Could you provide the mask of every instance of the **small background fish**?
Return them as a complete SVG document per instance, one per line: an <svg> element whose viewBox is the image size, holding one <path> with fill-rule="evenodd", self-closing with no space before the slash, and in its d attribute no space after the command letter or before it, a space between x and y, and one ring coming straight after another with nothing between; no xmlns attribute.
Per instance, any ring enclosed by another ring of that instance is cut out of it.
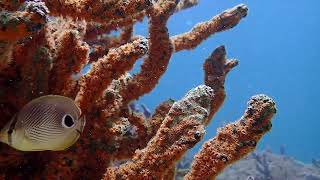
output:
<svg viewBox="0 0 320 180"><path fill-rule="evenodd" d="M37 151L50 150L55 151L64 150L69 147L77 141L85 126L85 120L84 116L81 116L81 112L72 99L66 97L55 95L48 95L33 100L23 107L0 132L0 141L5 143L18 150L25 151Z"/></svg>

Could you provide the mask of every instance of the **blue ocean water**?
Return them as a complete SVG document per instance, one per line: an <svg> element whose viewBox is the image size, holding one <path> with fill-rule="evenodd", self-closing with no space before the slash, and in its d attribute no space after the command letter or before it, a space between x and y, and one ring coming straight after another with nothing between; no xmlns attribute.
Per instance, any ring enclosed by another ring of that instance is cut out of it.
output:
<svg viewBox="0 0 320 180"><path fill-rule="evenodd" d="M190 30L196 23L207 20L222 11L241 3L248 5L249 9L249 14L240 24L231 30L213 36L199 46L195 50L176 53L172 58L168 69L158 85L151 93L141 98L139 102L144 103L153 110L161 102L169 98L180 99L187 91L196 86L203 83L203 74L202 65L204 61L214 48L225 44L229 58L237 58L241 64L231 72L226 81L227 98L223 106L209 126L204 140L208 140L214 136L218 127L237 119L243 114L248 100L252 95L264 93L274 98L277 104L278 112L273 121L273 128L263 139L259 144L259 149L269 149L277 153L281 146L285 146L287 154L305 162L310 162L312 158L320 158L320 119L317 111L320 106L319 86L320 70L320 18L319 9L320 1L314 0L300 1L294 0L242 1L238 0L224 1L200 0L199 5L171 16L168 26L171 36ZM136 26L136 34L147 35L147 25L145 21ZM190 151L197 152L201 144Z"/></svg>

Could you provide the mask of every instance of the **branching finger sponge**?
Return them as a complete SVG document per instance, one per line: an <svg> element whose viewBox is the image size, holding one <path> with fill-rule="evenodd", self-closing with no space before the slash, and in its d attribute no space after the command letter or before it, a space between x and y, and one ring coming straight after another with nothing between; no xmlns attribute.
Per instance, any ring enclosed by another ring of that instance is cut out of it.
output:
<svg viewBox="0 0 320 180"><path fill-rule="evenodd" d="M201 85L196 88L191 90L187 94L182 100L175 102L168 113L154 138L148 143L147 147L139 151L137 151L132 161L118 167L109 168L104 179L160 179L168 168L173 166L189 148L193 147L196 143L200 141L204 132L204 123L209 114L210 106L210 102L213 96L213 91L209 86Z"/></svg>
<svg viewBox="0 0 320 180"><path fill-rule="evenodd" d="M214 179L224 168L246 155L254 150L258 142L264 134L270 130L272 125L271 123L271 119L276 112L276 109L274 101L266 95L257 95L252 97L248 103L248 106L244 114L237 122L229 124L218 130L217 136L205 143L200 151L195 157L190 172L185 177L186 180Z"/></svg>

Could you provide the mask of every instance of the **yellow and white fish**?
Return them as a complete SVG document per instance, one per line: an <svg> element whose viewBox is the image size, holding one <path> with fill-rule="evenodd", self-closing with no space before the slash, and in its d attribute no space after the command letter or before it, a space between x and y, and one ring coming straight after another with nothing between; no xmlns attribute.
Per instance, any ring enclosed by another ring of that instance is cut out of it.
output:
<svg viewBox="0 0 320 180"><path fill-rule="evenodd" d="M5 143L18 150L25 151L39 151L50 150L54 151L65 150L77 141L85 126L85 117L81 115L81 112L72 99L63 96L53 95L46 95L33 100L27 104L14 116L0 132L0 141Z"/></svg>

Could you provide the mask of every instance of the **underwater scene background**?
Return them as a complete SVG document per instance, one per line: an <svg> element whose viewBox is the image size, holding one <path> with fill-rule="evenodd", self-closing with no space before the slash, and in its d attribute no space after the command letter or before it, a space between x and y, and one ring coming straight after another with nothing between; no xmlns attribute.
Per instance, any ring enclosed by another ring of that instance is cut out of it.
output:
<svg viewBox="0 0 320 180"><path fill-rule="evenodd" d="M87 179L122 180L126 179L193 180L211 179L224 180L320 180L320 142L318 108L320 104L319 87L320 29L320 17L316 0L304 1L247 1L243 0L223 1L201 0L108 0L104 1L84 0L25 0L11 1L0 0L0 179Z"/></svg>

